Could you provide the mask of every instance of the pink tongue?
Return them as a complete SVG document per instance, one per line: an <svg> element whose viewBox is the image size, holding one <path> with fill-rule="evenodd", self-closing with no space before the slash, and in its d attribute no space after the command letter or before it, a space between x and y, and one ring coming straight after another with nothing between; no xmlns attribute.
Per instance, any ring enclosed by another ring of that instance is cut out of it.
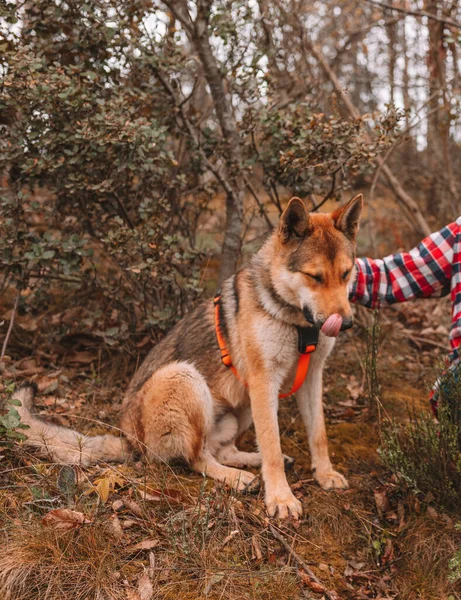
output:
<svg viewBox="0 0 461 600"><path fill-rule="evenodd" d="M322 334L323 332L326 336L333 337L337 337L340 331L342 323L342 317L338 314L333 314L325 321L321 328Z"/></svg>

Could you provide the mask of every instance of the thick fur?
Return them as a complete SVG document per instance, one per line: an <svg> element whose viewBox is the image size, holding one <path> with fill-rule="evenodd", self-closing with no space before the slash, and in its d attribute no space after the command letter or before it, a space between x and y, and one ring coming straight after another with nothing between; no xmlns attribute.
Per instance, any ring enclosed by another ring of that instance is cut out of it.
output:
<svg viewBox="0 0 461 600"><path fill-rule="evenodd" d="M215 330L213 301L205 301L179 322L165 338L153 348L131 381L123 402L121 428L130 444L156 460L186 459L192 468L241 490L258 485L256 476L241 468L262 466L267 508L270 515L297 517L302 512L300 503L293 495L286 479L277 418L279 392L290 389L298 359L296 326L313 326L319 328L330 315L339 313L347 327L353 323L347 294L354 274L355 241L362 205L362 197L358 196L332 214L309 214L301 200L293 197L281 217L278 230L273 233L249 265L227 280L222 287L220 322L230 355L242 381L221 363ZM26 432L29 442L58 461L88 463L95 460L123 460L126 448L120 438L109 436L88 437L68 429L46 424L31 415L32 390L26 387L20 389L16 397L22 402L21 415L31 429ZM312 357L308 376L297 394L297 403L307 429L314 476L324 489L348 487L345 478L333 469L329 458L322 404L322 373L325 361L335 342L320 333L318 348ZM236 448L235 441L254 421L259 452L241 452Z"/></svg>

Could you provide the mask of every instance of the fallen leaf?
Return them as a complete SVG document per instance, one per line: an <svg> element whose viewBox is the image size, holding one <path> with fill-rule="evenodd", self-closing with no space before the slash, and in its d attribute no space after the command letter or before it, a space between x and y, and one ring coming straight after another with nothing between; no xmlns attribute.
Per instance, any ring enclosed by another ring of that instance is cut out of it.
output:
<svg viewBox="0 0 461 600"><path fill-rule="evenodd" d="M251 541L252 545L252 557L251 555L252 560L256 560L258 561L262 560L262 552L259 541L259 536L256 534L254 534Z"/></svg>
<svg viewBox="0 0 461 600"><path fill-rule="evenodd" d="M346 387L352 400L356 401L362 396L364 391L362 386L354 375L350 375L349 382Z"/></svg>
<svg viewBox="0 0 461 600"><path fill-rule="evenodd" d="M326 587L322 584L314 581L305 571L301 570L298 573L303 583L309 587L312 591L317 592L327 592Z"/></svg>
<svg viewBox="0 0 461 600"><path fill-rule="evenodd" d="M141 600L152 600L154 592L153 587L147 572L146 572L139 578L137 591Z"/></svg>
<svg viewBox="0 0 461 600"><path fill-rule="evenodd" d="M42 518L42 524L46 526L53 527L54 529L67 530L75 529L83 525L92 523L83 513L67 509L53 509Z"/></svg>
<svg viewBox="0 0 461 600"><path fill-rule="evenodd" d="M385 490L374 489L374 498L375 502L380 518L382 518L384 513L391 511L391 506L388 498L386 494Z"/></svg>
<svg viewBox="0 0 461 600"><path fill-rule="evenodd" d="M209 579L204 591L206 597L209 594L213 586L220 582L224 577L224 573L215 573Z"/></svg>
<svg viewBox="0 0 461 600"><path fill-rule="evenodd" d="M427 516L433 519L435 519L439 517L438 513L432 506L428 506L426 510L426 512Z"/></svg>
<svg viewBox="0 0 461 600"><path fill-rule="evenodd" d="M38 390L44 394L50 394L55 391L58 387L59 382L57 377L43 376L38 379L37 382Z"/></svg>
<svg viewBox="0 0 461 600"><path fill-rule="evenodd" d="M113 470L106 470L102 476L94 480L93 487L89 489L86 493L87 494L95 492L100 498L103 503L107 502L109 496L115 489L115 485L122 486L126 483L123 477Z"/></svg>
<svg viewBox="0 0 461 600"><path fill-rule="evenodd" d="M118 499L112 503L112 509L117 512L121 510L123 508L124 504L122 500Z"/></svg>
<svg viewBox="0 0 461 600"><path fill-rule="evenodd" d="M147 539L149 540L144 540L134 545L127 548L126 547L126 552L131 554L139 551L146 550L150 550L155 547L159 544L159 540L157 539Z"/></svg>
<svg viewBox="0 0 461 600"><path fill-rule="evenodd" d="M93 362L97 359L97 355L93 352L87 351L77 351L79 352L74 352L67 357L67 364L89 364Z"/></svg>
<svg viewBox="0 0 461 600"><path fill-rule="evenodd" d="M124 535L122 527L117 515L111 515L110 519L109 520L109 530L113 537L118 540L122 539Z"/></svg>
<svg viewBox="0 0 461 600"><path fill-rule="evenodd" d="M126 519L121 522L122 529L127 529L132 527L137 524L137 521L136 521L132 519Z"/></svg>
<svg viewBox="0 0 461 600"><path fill-rule="evenodd" d="M145 488L141 488L141 496L144 500L153 501L160 501L164 500L176 503L180 503L182 500L182 494L178 490L170 488L156 489L151 488L147 486Z"/></svg>
<svg viewBox="0 0 461 600"><path fill-rule="evenodd" d="M140 518L143 518L143 512L139 504L134 501L124 497L123 501L124 505L131 513Z"/></svg>

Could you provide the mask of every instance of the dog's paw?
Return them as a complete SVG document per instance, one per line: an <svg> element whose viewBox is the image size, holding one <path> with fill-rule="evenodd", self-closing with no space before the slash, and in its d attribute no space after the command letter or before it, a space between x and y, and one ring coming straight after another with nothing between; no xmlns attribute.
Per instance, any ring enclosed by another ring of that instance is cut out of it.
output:
<svg viewBox="0 0 461 600"><path fill-rule="evenodd" d="M254 493L259 490L260 484L259 480L257 476L249 472L242 470L238 470L238 473L235 477L231 484L233 488L240 492L245 493Z"/></svg>
<svg viewBox="0 0 461 600"><path fill-rule="evenodd" d="M266 497L266 505L269 516L278 518L279 519L286 519L292 516L296 521L302 514L302 507L301 502L297 500L289 488L286 491L268 495Z"/></svg>
<svg viewBox="0 0 461 600"><path fill-rule="evenodd" d="M327 491L335 489L348 489L349 485L345 477L337 471L332 469L325 471L314 471L314 477L322 489Z"/></svg>

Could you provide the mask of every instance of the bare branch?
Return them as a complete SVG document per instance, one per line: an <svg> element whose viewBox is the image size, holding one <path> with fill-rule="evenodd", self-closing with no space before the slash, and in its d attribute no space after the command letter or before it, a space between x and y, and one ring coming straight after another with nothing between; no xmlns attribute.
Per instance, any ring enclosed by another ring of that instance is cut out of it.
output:
<svg viewBox="0 0 461 600"><path fill-rule="evenodd" d="M314 573L306 561L305 561L295 552L293 548L279 530L270 524L269 529L272 535L284 548L288 553L289 557L293 558L298 565L309 577L312 581L320 585L324 588L324 595L330 600L339 600L339 596L335 590L328 590L319 578Z"/></svg>
<svg viewBox="0 0 461 600"><path fill-rule="evenodd" d="M183 0L163 0L164 3L168 8L174 16L181 24L185 31L188 36L193 34L194 24L192 20L189 12L187 6Z"/></svg>
<svg viewBox="0 0 461 600"><path fill-rule="evenodd" d="M194 147L199 153L202 159L210 171L216 178L225 190L227 194L232 193L232 189L225 176L221 173L219 169L212 164L208 159L199 141L198 136L186 114L184 108L184 103L179 101L167 77L158 69L152 66L152 67L163 86L172 99L175 107L178 111L185 126Z"/></svg>
<svg viewBox="0 0 461 600"><path fill-rule="evenodd" d="M365 0L368 2L383 9L390 10L398 12L407 16L424 17L428 18L443 24L451 26L456 28L461 29L461 23L448 18L444 18L429 12L416 10L407 9L400 6L397 6L383 2L380 2L376 0Z"/></svg>
<svg viewBox="0 0 461 600"><path fill-rule="evenodd" d="M380 167L395 195L397 201L407 214L411 215L411 222L420 234L426 236L430 235L431 230L419 207L415 201L404 189L399 181L392 172L381 156L377 155L376 161ZM352 118L359 120L362 118L359 111L353 103L350 97L341 84L338 78L328 63L321 49L306 39L304 28L300 22L303 45L305 45L316 59L331 82L334 88L336 94L343 102ZM371 143L371 136L367 135L368 139Z"/></svg>
<svg viewBox="0 0 461 600"><path fill-rule="evenodd" d="M263 205L250 181L245 178L245 182L246 186L255 200L255 201L258 206L260 213L264 218L269 230L272 230L273 228L272 224Z"/></svg>

